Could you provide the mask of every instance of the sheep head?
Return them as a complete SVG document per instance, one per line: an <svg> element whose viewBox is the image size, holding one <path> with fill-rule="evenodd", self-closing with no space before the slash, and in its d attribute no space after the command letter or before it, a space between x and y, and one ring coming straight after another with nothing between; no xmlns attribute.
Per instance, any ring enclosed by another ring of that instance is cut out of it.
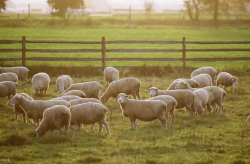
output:
<svg viewBox="0 0 250 164"><path fill-rule="evenodd" d="M124 93L120 93L117 97L117 99L118 99L120 104L125 103L127 101L128 97L129 96Z"/></svg>
<svg viewBox="0 0 250 164"><path fill-rule="evenodd" d="M154 87L151 87L147 89L150 91L150 96L153 97L158 95L158 88Z"/></svg>

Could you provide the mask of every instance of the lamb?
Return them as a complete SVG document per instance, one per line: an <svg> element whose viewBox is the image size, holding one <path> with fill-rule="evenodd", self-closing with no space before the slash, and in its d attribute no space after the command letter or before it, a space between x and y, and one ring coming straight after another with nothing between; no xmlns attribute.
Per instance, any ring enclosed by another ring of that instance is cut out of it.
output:
<svg viewBox="0 0 250 164"><path fill-rule="evenodd" d="M17 82L18 81L18 77L17 76L15 73L7 72L9 73L1 73L0 76L0 82L4 81L8 81Z"/></svg>
<svg viewBox="0 0 250 164"><path fill-rule="evenodd" d="M211 76L213 85L215 85L215 81L217 72L213 67L203 67L199 68L195 70L191 73L191 78L192 78L200 74L209 74Z"/></svg>
<svg viewBox="0 0 250 164"><path fill-rule="evenodd" d="M62 128L65 127L65 135L66 137L66 132L69 131L70 125L71 115L69 110L70 109L65 106L61 105L55 105L55 106L45 109L43 114L43 118L38 128L36 129L37 137L41 137L48 131L59 130L60 134L62 134Z"/></svg>
<svg viewBox="0 0 250 164"><path fill-rule="evenodd" d="M159 89L155 87L152 87L148 89L150 92L151 97L157 96L160 95L168 95L174 97L177 102L176 110L177 109L185 107L189 113L190 114L192 113L194 109L193 106L195 95L192 91L186 90L159 90Z"/></svg>
<svg viewBox="0 0 250 164"><path fill-rule="evenodd" d="M21 83L22 86L25 80L26 85L28 83L27 78L29 70L30 69L28 69L25 67L0 67L0 73L10 72L15 73L18 77L19 80L20 78L22 82Z"/></svg>
<svg viewBox="0 0 250 164"><path fill-rule="evenodd" d="M71 106L80 104L90 102L96 103L100 103L101 105L101 101L97 99L93 98L84 98L80 99L71 100L68 102L72 105Z"/></svg>
<svg viewBox="0 0 250 164"><path fill-rule="evenodd" d="M210 114L211 112L210 105L209 96L208 92L205 89L201 88L202 89L198 89L194 91L195 96L194 101L194 107L195 113L196 115L200 115L204 112L202 111L206 111L205 107L206 105L209 111Z"/></svg>
<svg viewBox="0 0 250 164"><path fill-rule="evenodd" d="M210 75L206 74L200 74L196 76L191 78L191 79L196 80L199 84L199 88L202 88L208 86L213 86L212 83L212 79Z"/></svg>
<svg viewBox="0 0 250 164"><path fill-rule="evenodd" d="M79 90L73 90L69 91L58 96L59 97L70 95L73 95L78 96L82 98L86 98L86 95L83 91Z"/></svg>
<svg viewBox="0 0 250 164"><path fill-rule="evenodd" d="M10 101L11 97L10 97L11 95L15 96L17 91L16 92L16 87L18 84L14 82L8 81L2 81L4 82L0 82L0 92L1 90L0 95L0 97L4 97L8 96L8 101L9 99L8 103Z"/></svg>
<svg viewBox="0 0 250 164"><path fill-rule="evenodd" d="M39 92L39 90L41 94L43 94L43 90L45 95L48 88L49 88L50 78L48 74L46 73L41 72L43 73L38 73L33 76L32 79L32 86L35 91L36 94L40 93Z"/></svg>
<svg viewBox="0 0 250 164"><path fill-rule="evenodd" d="M17 124L17 119L18 113L22 114L23 116L23 120L26 124L26 114L24 110L23 111L22 107L19 106L21 105L17 105L17 104L13 106L13 109L15 113L15 124ZM32 101L33 101L33 98L28 95L24 93L20 93L16 95L20 95L26 98L27 100ZM28 124L28 120L27 118L27 122Z"/></svg>
<svg viewBox="0 0 250 164"><path fill-rule="evenodd" d="M234 87L233 85L237 86L238 84L238 78L236 76L232 76L232 75L226 72L223 72L219 73L219 74L217 78L217 86L221 85L219 84L224 85L224 89L227 93L227 87L232 86L232 91L234 94Z"/></svg>
<svg viewBox="0 0 250 164"><path fill-rule="evenodd" d="M246 122L250 122L250 115L249 115L246 121Z"/></svg>
<svg viewBox="0 0 250 164"><path fill-rule="evenodd" d="M163 101L157 100L146 100L148 101L140 100L136 100L130 99L127 97L129 96L124 93L120 93L117 98L118 98L122 112L125 117L128 117L131 123L131 127L136 129L137 125L136 121L137 119L143 121L152 121L156 119L158 119L161 121L162 125L162 127L167 129L166 118L165 118L167 106Z"/></svg>
<svg viewBox="0 0 250 164"><path fill-rule="evenodd" d="M140 87L140 81L136 78L125 78L123 79L111 82L110 84L106 90L101 97L101 102L104 103L108 101L110 97L116 98L117 97L119 93L132 94L133 98L136 99L136 95L139 100L140 98L140 93L139 95Z"/></svg>
<svg viewBox="0 0 250 164"><path fill-rule="evenodd" d="M175 90L175 86L181 81L185 81L193 88L197 88L199 85L200 84L196 81L192 79L176 79L176 80L172 82L167 90Z"/></svg>
<svg viewBox="0 0 250 164"><path fill-rule="evenodd" d="M69 88L73 83L73 82L72 78L68 75L63 75L59 77L58 77L56 81L56 85L58 92L58 94L60 94L65 90Z"/></svg>
<svg viewBox="0 0 250 164"><path fill-rule="evenodd" d="M104 125L107 131L107 134L110 134L109 126L106 121L105 119L106 119L107 108L103 105L102 104L89 102L90 103L86 103L75 105L70 107L71 115L71 125L74 125L74 131L73 136L75 136L76 131L79 127L80 134L81 132L80 124L92 124L92 127L97 121L99 125L99 133L101 132L103 127L102 125Z"/></svg>
<svg viewBox="0 0 250 164"><path fill-rule="evenodd" d="M73 95L67 95L65 96L64 96L56 98L52 98L51 100L64 100L68 102L72 100L83 99L81 97Z"/></svg>
<svg viewBox="0 0 250 164"><path fill-rule="evenodd" d="M87 98L94 98L99 99L99 94L101 89L103 88L101 84L95 81L91 81L93 82L89 82L79 83L73 84L67 89L63 92L62 91L61 95L69 91L74 90L79 90L83 91L86 95Z"/></svg>
<svg viewBox="0 0 250 164"><path fill-rule="evenodd" d="M38 126L39 124L39 119L42 119L43 117L43 113L46 108L48 108L52 107L56 105L63 105L67 107L70 107L70 105L67 101L63 100L48 100L50 101L36 100L30 101L26 99L26 98L21 95L16 95L10 100L10 104L20 105L26 113L28 118L34 119L33 120L34 130L37 123Z"/></svg>
<svg viewBox="0 0 250 164"><path fill-rule="evenodd" d="M106 67L104 70L104 77L107 83L108 86L110 84L108 83L112 83L111 82L119 80L119 72L116 68L112 67Z"/></svg>

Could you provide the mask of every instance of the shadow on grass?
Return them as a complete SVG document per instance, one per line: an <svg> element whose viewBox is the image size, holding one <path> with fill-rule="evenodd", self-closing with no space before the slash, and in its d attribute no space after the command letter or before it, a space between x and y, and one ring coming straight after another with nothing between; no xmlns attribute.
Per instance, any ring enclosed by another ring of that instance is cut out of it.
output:
<svg viewBox="0 0 250 164"><path fill-rule="evenodd" d="M0 141L0 146L20 146L27 145L31 144L31 141L25 136L19 134L15 132L15 133L10 134L9 136L2 141Z"/></svg>
<svg viewBox="0 0 250 164"><path fill-rule="evenodd" d="M38 143L43 144L53 144L64 143L68 142L71 143L72 141L72 139L67 136L66 137L64 136L45 136L42 138L38 138Z"/></svg>

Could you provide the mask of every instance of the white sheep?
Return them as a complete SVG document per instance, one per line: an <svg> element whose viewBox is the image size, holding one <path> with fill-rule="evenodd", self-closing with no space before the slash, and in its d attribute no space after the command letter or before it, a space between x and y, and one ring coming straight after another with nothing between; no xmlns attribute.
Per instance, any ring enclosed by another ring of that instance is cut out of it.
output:
<svg viewBox="0 0 250 164"><path fill-rule="evenodd" d="M43 118L38 128L36 129L37 137L41 137L48 131L59 130L60 134L62 134L62 128L65 127L65 135L68 130L69 132L70 124L71 115L69 110L70 109L65 106L61 105L55 105L55 106L45 109L43 114Z"/></svg>
<svg viewBox="0 0 250 164"><path fill-rule="evenodd" d="M219 74L217 78L217 86L222 85L224 86L224 89L227 93L227 87L231 86L232 87L232 91L234 94L234 87L233 85L237 86L238 84L238 78L236 76L232 76L232 75L226 72L223 72L219 73Z"/></svg>
<svg viewBox="0 0 250 164"><path fill-rule="evenodd" d="M128 117L131 123L131 127L136 129L137 125L136 121L137 119L143 121L152 121L156 119L158 119L161 121L162 125L162 127L167 129L166 118L166 114L167 104L160 100L148 100L146 101L142 100L138 100L130 99L127 97L129 96L124 93L120 93L117 98L118 98L122 112L125 117Z"/></svg>
<svg viewBox="0 0 250 164"><path fill-rule="evenodd" d="M101 101L97 99L93 98L84 98L80 99L71 100L68 102L72 105L71 106L80 104L90 102L96 103L100 103L101 105Z"/></svg>
<svg viewBox="0 0 250 164"><path fill-rule="evenodd" d="M140 98L140 93L139 95L140 87L140 81L136 78L123 78L125 79L116 80L118 81L113 81L108 87L101 97L102 104L108 101L110 97L116 98L117 97L119 93L123 93L128 94L126 95L132 94L133 98L136 99L136 95L139 100Z"/></svg>
<svg viewBox="0 0 250 164"><path fill-rule="evenodd" d="M189 114L193 113L194 108L193 107L193 106L195 95L192 91L186 90L159 90L159 89L155 87L152 87L148 89L150 92L150 96L152 97L160 95L168 95L174 97L174 98L177 102L177 104L176 109L177 109L185 107L189 113Z"/></svg>
<svg viewBox="0 0 250 164"><path fill-rule="evenodd" d="M91 81L93 82L88 82L80 83L72 84L68 89L61 93L61 95L69 91L74 90L79 90L83 91L86 95L87 98L94 98L99 99L99 94L101 89L103 88L101 84L95 81Z"/></svg>
<svg viewBox="0 0 250 164"><path fill-rule="evenodd" d="M199 88L202 88L208 86L213 86L212 83L212 79L210 75L206 74L200 74L196 76L191 78L191 79L196 80L199 84Z"/></svg>
<svg viewBox="0 0 250 164"><path fill-rule="evenodd" d="M104 77L107 83L108 86L110 84L108 83L112 83L111 82L119 80L119 72L116 68L112 67L106 67L104 70Z"/></svg>
<svg viewBox="0 0 250 164"><path fill-rule="evenodd" d="M110 134L109 126L106 121L105 119L106 119L107 108L103 105L98 103L94 103L88 102L90 103L86 103L75 105L70 107L71 115L71 125L74 125L74 131L73 136L75 136L76 131L78 128L81 134L81 124L92 124L92 127L97 121L99 125L99 133L101 132L103 127L102 125L104 125L107 131L107 134Z"/></svg>
<svg viewBox="0 0 250 164"><path fill-rule="evenodd" d="M186 81L192 88L196 88L200 85L199 84L196 80L190 79L176 79L176 80L172 82L167 90L175 90L175 86L181 81Z"/></svg>
<svg viewBox="0 0 250 164"><path fill-rule="evenodd" d="M201 88L202 89L198 89L194 91L195 95L194 102L194 107L195 113L196 115L200 115L204 112L202 111L206 111L205 107L206 105L209 111L209 113L211 113L210 104L209 98L209 94L205 89Z"/></svg>
<svg viewBox="0 0 250 164"><path fill-rule="evenodd" d="M211 76L213 85L215 85L215 81L217 72L216 69L215 69L212 67L203 67L199 68L195 70L191 73L191 78L192 78L200 74L209 74Z"/></svg>
<svg viewBox="0 0 250 164"><path fill-rule="evenodd" d="M51 100L64 100L68 102L72 100L83 99L81 97L73 95L67 95L65 96L64 96L56 98L52 98Z"/></svg>
<svg viewBox="0 0 250 164"><path fill-rule="evenodd" d="M0 82L0 97L6 97L7 95L9 101L11 98L10 96L12 95L15 96L17 91L16 92L16 87L18 84L14 82L8 81L2 81L4 82Z"/></svg>
<svg viewBox="0 0 250 164"><path fill-rule="evenodd" d="M73 82L72 78L68 75L62 75L58 77L56 81L56 85L58 92L58 94L60 94L65 90L69 88L73 83Z"/></svg>
<svg viewBox="0 0 250 164"><path fill-rule="evenodd" d="M28 118L29 118L33 119L34 129L35 129L36 124L39 125L39 119L42 119L43 117L43 113L46 108L49 108L56 105L63 105L67 107L70 107L70 105L67 101L63 100L48 100L50 101L36 100L30 101L26 99L26 98L21 95L16 95L10 100L10 104L20 105L26 113Z"/></svg>
<svg viewBox="0 0 250 164"><path fill-rule="evenodd" d="M246 121L246 122L250 122L250 115L249 115Z"/></svg>
<svg viewBox="0 0 250 164"><path fill-rule="evenodd" d="M18 77L17 76L15 73L7 72L9 73L1 73L0 76L0 82L4 81L8 81L17 82L18 81Z"/></svg>
<svg viewBox="0 0 250 164"><path fill-rule="evenodd" d="M39 73L35 74L32 78L32 86L35 91L36 95L37 94L40 92L42 95L44 90L44 94L46 94L46 92L49 87L50 82L50 78L48 74L46 73L40 72L42 73Z"/></svg>
<svg viewBox="0 0 250 164"><path fill-rule="evenodd" d="M25 80L26 85L28 81L27 82L27 78L29 70L30 69L28 69L25 67L0 67L0 73L10 72L15 73L18 77L19 80L20 78L22 82L21 83L22 86Z"/></svg>
<svg viewBox="0 0 250 164"><path fill-rule="evenodd" d="M79 90L73 90L69 91L65 93L59 95L58 97L66 96L69 95L73 95L78 96L82 98L86 98L86 95L83 91Z"/></svg>

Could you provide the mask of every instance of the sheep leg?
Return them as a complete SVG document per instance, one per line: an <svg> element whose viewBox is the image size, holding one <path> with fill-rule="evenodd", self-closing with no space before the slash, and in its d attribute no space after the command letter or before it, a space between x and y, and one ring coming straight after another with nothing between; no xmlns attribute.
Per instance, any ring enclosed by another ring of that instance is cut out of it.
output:
<svg viewBox="0 0 250 164"><path fill-rule="evenodd" d="M164 118L160 118L160 120L162 124L162 128L168 129L167 128L166 119Z"/></svg>
<svg viewBox="0 0 250 164"><path fill-rule="evenodd" d="M215 113L216 109L216 104L214 103L212 104L213 108L212 114L213 113Z"/></svg>
<svg viewBox="0 0 250 164"><path fill-rule="evenodd" d="M129 118L131 123L131 127L133 130L134 126L136 130L135 119L133 118Z"/></svg>
<svg viewBox="0 0 250 164"><path fill-rule="evenodd" d="M234 86L232 84L232 93L234 93Z"/></svg>
<svg viewBox="0 0 250 164"><path fill-rule="evenodd" d="M207 108L209 112L210 115L211 113L210 101L208 101L207 106Z"/></svg>
<svg viewBox="0 0 250 164"><path fill-rule="evenodd" d="M137 126L137 124L138 124L140 120L136 119L135 125Z"/></svg>
<svg viewBox="0 0 250 164"><path fill-rule="evenodd" d="M23 114L23 120L25 124L26 122L26 116L24 112Z"/></svg>
<svg viewBox="0 0 250 164"><path fill-rule="evenodd" d="M186 106L185 109L186 107L186 111L188 115L193 115L194 110L192 106Z"/></svg>
<svg viewBox="0 0 250 164"><path fill-rule="evenodd" d="M98 122L99 126L99 129L98 133L101 133L102 129L103 129L102 122Z"/></svg>
<svg viewBox="0 0 250 164"><path fill-rule="evenodd" d="M82 134L82 133L81 129L82 131L82 126L80 124L78 125L80 134Z"/></svg>
<svg viewBox="0 0 250 164"><path fill-rule="evenodd" d="M139 92L139 88L136 93L138 99L141 100L141 98Z"/></svg>
<svg viewBox="0 0 250 164"><path fill-rule="evenodd" d="M95 123L91 125L90 131L94 131L93 130L95 126Z"/></svg>
<svg viewBox="0 0 250 164"><path fill-rule="evenodd" d="M102 123L105 127L108 135L110 134L109 126L105 120L103 120Z"/></svg>
<svg viewBox="0 0 250 164"><path fill-rule="evenodd" d="M47 87L44 91L44 95L46 95L47 89Z"/></svg>
<svg viewBox="0 0 250 164"><path fill-rule="evenodd" d="M78 128L78 125L74 125L74 129L73 136L75 136L75 134Z"/></svg>
<svg viewBox="0 0 250 164"><path fill-rule="evenodd" d="M175 122L175 115L174 110L173 108L170 112L172 119L172 124L176 123Z"/></svg>
<svg viewBox="0 0 250 164"><path fill-rule="evenodd" d="M25 84L28 84L27 77L25 80Z"/></svg>
<svg viewBox="0 0 250 164"><path fill-rule="evenodd" d="M134 93L132 93L133 98L136 99L136 94Z"/></svg>
<svg viewBox="0 0 250 164"><path fill-rule="evenodd" d="M227 91L227 87L225 85L224 89L226 93Z"/></svg>

